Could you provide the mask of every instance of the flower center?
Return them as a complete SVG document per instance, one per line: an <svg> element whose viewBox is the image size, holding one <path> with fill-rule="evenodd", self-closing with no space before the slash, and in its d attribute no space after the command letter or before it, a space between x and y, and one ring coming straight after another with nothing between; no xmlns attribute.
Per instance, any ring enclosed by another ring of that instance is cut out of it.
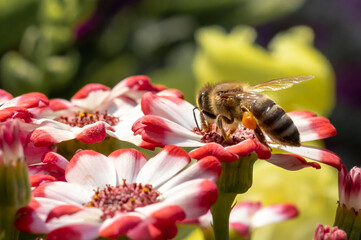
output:
<svg viewBox="0 0 361 240"><path fill-rule="evenodd" d="M116 125L119 121L119 118L109 114L108 114L106 110L103 114L98 111L94 112L88 112L84 111L86 112L75 112L73 116L61 116L55 119L55 120L60 122L71 126L72 127L83 127L86 125L88 125L99 121L103 121L107 123L112 126Z"/></svg>
<svg viewBox="0 0 361 240"><path fill-rule="evenodd" d="M123 185L113 186L108 185L103 189L97 189L89 202L82 205L89 207L95 207L100 209L103 211L102 220L113 217L117 212L132 212L135 208L142 207L161 201L157 198L162 194L152 188L152 186L147 184L145 185L133 183L128 185L123 178Z"/></svg>
<svg viewBox="0 0 361 240"><path fill-rule="evenodd" d="M228 129L224 129L228 137L225 139L222 134L221 130L217 128L215 124L214 123L210 129L211 130L200 132L196 126L193 130L193 132L199 135L203 135L202 139L200 140L205 143L209 143L214 142L222 145L223 146L229 146L237 144L245 140L250 139L255 139L256 137L253 130L240 125L239 126L235 131L231 132L230 133Z"/></svg>

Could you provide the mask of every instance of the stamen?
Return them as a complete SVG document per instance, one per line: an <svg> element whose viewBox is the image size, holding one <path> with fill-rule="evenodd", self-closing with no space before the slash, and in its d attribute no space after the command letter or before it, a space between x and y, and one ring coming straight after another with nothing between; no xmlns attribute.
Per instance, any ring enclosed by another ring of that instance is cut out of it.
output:
<svg viewBox="0 0 361 240"><path fill-rule="evenodd" d="M240 125L234 132L229 135L227 140L226 141L222 134L220 130L216 130L215 126L212 127L212 130L205 132L200 132L196 126L193 130L193 132L199 135L203 135L201 141L205 143L209 143L214 142L222 145L223 146L229 146L237 144L245 140L250 139L255 139L256 137L253 130L251 129L246 128Z"/></svg>
<svg viewBox="0 0 361 240"><path fill-rule="evenodd" d="M98 111L94 112L96 113L90 112L75 112L73 116L61 116L55 119L55 120L60 122L71 126L72 127L83 127L90 124L100 121L103 121L107 123L112 126L116 125L119 121L119 118L108 114L106 110L103 114Z"/></svg>
<svg viewBox="0 0 361 240"><path fill-rule="evenodd" d="M83 206L100 208L103 211L102 220L113 217L117 212L132 212L135 208L142 207L161 201L157 198L161 195L161 193L153 189L151 185L147 184L145 185L133 183L128 185L123 178L123 184L116 186L107 185L104 189L99 189L94 190L95 193L92 197L91 201L83 204Z"/></svg>

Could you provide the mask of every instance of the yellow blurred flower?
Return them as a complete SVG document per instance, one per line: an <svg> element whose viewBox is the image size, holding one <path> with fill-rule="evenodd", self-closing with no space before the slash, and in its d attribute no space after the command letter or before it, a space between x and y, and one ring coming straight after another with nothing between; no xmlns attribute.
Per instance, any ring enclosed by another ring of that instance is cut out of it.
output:
<svg viewBox="0 0 361 240"><path fill-rule="evenodd" d="M289 89L276 92L267 92L267 94L287 111L296 110L307 110L312 111L320 115L326 115L330 113L334 104L334 74L331 66L327 59L313 46L313 32L309 27L303 26L294 27L285 32L277 34L271 41L268 46L269 50L257 45L254 41L256 37L256 33L253 28L246 26L235 27L228 35L221 27L209 27L198 30L196 37L200 47L196 54L194 62L194 71L200 87L206 83L213 83L225 80L232 80L246 82L252 85L272 79L277 78L299 75L314 75L315 79L295 86Z"/></svg>

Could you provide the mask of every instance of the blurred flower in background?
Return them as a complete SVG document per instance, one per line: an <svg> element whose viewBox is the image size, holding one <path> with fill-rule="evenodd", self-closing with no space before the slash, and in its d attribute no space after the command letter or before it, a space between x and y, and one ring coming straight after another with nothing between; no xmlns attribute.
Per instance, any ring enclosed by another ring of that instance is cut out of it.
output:
<svg viewBox="0 0 361 240"><path fill-rule="evenodd" d="M262 206L261 202L244 201L236 204L233 207L229 217L230 239L235 239L244 240L251 239L251 235L254 230L259 227L292 219L298 217L298 211L296 207L292 204L288 203L283 203L275 204L267 206ZM210 233L209 237L211 238L212 226L212 215L210 211L197 219L193 219L186 221L181 222L184 224L195 224L199 225L202 230L207 237Z"/></svg>
<svg viewBox="0 0 361 240"><path fill-rule="evenodd" d="M246 200L261 201L266 205L282 202L291 202L298 208L300 215L293 221L280 223L276 225L266 226L256 229L252 238L253 240L290 239L297 240L312 239L316 224L321 223L332 225L334 219L337 206L337 172L327 166L322 165L322 169L318 170L316 175L314 170L310 168L304 169L302 171L290 172L266 163L262 161L257 161L254 167L254 180L252 188L245 194L239 196L237 200L242 201ZM296 235L294 229L298 229Z"/></svg>
<svg viewBox="0 0 361 240"><path fill-rule="evenodd" d="M336 227L324 226L322 224L318 224L316 228L315 233L313 240L347 240L347 235L342 229L338 229L337 225Z"/></svg>

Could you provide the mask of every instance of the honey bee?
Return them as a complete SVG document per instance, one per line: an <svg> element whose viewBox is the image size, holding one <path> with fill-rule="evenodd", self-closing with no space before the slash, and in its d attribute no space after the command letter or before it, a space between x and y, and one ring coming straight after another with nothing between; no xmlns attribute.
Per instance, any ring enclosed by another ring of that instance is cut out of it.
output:
<svg viewBox="0 0 361 240"><path fill-rule="evenodd" d="M207 85L200 90L197 96L197 106L200 111L201 127L202 131L209 131L211 125L215 123L218 129L220 129L225 140L237 129L240 122L247 128L254 130L255 135L259 141L268 147L264 133L266 133L273 142L284 145L293 146L300 146L300 137L299 132L292 120L284 110L266 95L259 92L268 91L274 91L288 88L298 83L313 79L313 76L308 76L299 76L276 79L251 86L243 83L235 82L224 82L213 85ZM226 133L223 127L224 122L229 125L229 131Z"/></svg>

